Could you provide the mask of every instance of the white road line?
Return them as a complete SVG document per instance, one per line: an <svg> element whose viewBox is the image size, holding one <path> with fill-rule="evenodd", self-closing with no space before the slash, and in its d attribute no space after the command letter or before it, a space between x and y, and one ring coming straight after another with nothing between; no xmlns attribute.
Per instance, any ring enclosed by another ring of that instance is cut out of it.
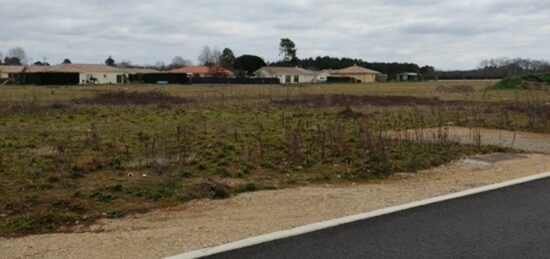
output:
<svg viewBox="0 0 550 259"><path fill-rule="evenodd" d="M531 176L509 181L476 188L464 191L400 205L355 215L302 226L287 230L272 233L249 238L215 247L207 248L189 252L179 255L166 258L168 259L181 259L198 258L238 249L272 241L300 235L349 223L379 216L393 213L413 208L463 197L499 189L525 183L550 177L550 172L540 174Z"/></svg>

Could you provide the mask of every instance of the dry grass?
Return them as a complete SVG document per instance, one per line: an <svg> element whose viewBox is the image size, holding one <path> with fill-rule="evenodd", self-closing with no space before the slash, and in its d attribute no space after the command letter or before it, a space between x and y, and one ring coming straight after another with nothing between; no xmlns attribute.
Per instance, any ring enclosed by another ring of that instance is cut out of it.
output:
<svg viewBox="0 0 550 259"><path fill-rule="evenodd" d="M219 99L223 96L228 100L241 101L246 100L251 101L261 99L267 100L271 98L299 96L306 94L311 95L329 94L368 95L401 95L427 97L435 94L429 94L441 85L467 85L475 89L475 93L466 94L460 93L448 93L435 95L448 100L462 100L466 98L474 100L493 100L497 101L512 100L527 97L525 91L506 90L502 91L484 91L495 83L495 81L429 81L427 82L398 82L363 84L329 84L290 86L281 86L277 85L269 86L209 86L169 85L165 86L151 85L132 85L118 86L114 85L100 86L89 86L67 87L63 86L33 87L4 86L0 88L4 94L0 96L0 102L6 102L36 98L42 101L59 101L77 98L93 96L95 93L122 90L143 92L154 91L168 92L173 95L199 99ZM548 93L540 96L546 100L550 100Z"/></svg>
<svg viewBox="0 0 550 259"><path fill-rule="evenodd" d="M522 91L485 91L490 81L469 82L477 91L468 95L444 94L436 96L428 94L443 82L314 85L296 86L158 86L154 85L48 87L0 87L0 181L0 208L5 216L0 217L0 234L4 235L59 231L66 225L87 223L103 217L118 217L155 208L171 206L197 198L217 199L244 192L324 182L367 181L387 176L399 171L413 171L439 165L468 154L507 150L479 145L461 145L450 142L441 134L436 143L418 143L404 139L390 140L385 132L392 130L434 127L441 129L449 123L474 127L487 127L544 131L550 128L544 96ZM494 105L499 101L505 101L503 105Z"/></svg>

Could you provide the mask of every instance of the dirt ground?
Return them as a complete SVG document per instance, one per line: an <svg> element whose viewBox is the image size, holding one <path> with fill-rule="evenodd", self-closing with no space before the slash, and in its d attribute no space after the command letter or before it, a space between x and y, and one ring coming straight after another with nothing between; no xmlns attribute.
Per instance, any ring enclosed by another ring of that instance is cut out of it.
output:
<svg viewBox="0 0 550 259"><path fill-rule="evenodd" d="M415 173L405 173L397 174L388 179L364 184L329 185L315 186L243 194L227 200L206 200L194 201L178 207L160 210L141 215L135 215L115 220L102 220L91 226L76 228L74 233L38 235L12 239L0 238L0 258L156 258L179 254L184 252L217 245L258 235L291 228L298 226L374 210L490 184L550 171L550 154L542 154L550 152L550 136L541 134L524 133L490 130L481 130L482 143L514 147L519 149L541 152L536 154L505 155L501 154L467 158L436 168ZM449 129L449 137L457 141L469 143L472 139L472 129L454 127ZM423 134L436 134L425 130Z"/></svg>
<svg viewBox="0 0 550 259"><path fill-rule="evenodd" d="M397 133L393 132L389 133L391 136L414 140L424 141L437 140L437 135L442 133L447 134L449 140L465 144L476 144L476 137L479 136L480 145L491 145L509 148L530 152L550 153L550 134L546 134L523 132L515 132L511 131L490 129L473 128L457 127L452 126L443 128L441 133L439 128L433 128L418 130L409 130Z"/></svg>

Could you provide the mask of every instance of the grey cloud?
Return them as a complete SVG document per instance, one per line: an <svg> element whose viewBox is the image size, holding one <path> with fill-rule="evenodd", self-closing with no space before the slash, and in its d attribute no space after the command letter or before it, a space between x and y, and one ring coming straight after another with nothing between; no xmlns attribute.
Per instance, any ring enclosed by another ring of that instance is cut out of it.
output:
<svg viewBox="0 0 550 259"><path fill-rule="evenodd" d="M76 62L102 62L110 53L120 60L124 59L139 63L154 63L159 60L168 62L176 55L194 60L204 45L232 48L237 54L252 53L272 61L278 59L278 39L288 36L297 43L300 58L317 55L351 56L371 61L404 61L435 65L440 68L470 68L476 66L480 59L495 56L519 56L550 59L545 42L550 41L550 15L550 2L543 0L514 1L510 0L441 0L401 0L395 1L373 0L282 0L278 1L256 0L231 1L225 0L180 1L174 0L147 1L143 0L68 0L46 1L20 0L0 0L0 22L2 29L0 36L0 50L4 53L11 47L19 45L27 49L28 55L38 59L44 56L55 62L67 57Z"/></svg>

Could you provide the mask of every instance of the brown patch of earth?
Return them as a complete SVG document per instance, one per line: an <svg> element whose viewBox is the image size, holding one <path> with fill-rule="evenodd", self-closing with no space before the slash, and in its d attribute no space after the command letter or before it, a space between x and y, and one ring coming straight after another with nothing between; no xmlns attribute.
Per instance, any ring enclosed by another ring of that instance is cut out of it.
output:
<svg viewBox="0 0 550 259"><path fill-rule="evenodd" d="M441 140L442 135L450 141L466 144L477 144L498 146L506 148L510 148L530 152L550 153L550 134L533 133L525 132L518 132L503 130L459 127L449 126L449 127L417 129L413 129L400 132L389 132L388 135L395 138L408 139L408 140L432 142Z"/></svg>

